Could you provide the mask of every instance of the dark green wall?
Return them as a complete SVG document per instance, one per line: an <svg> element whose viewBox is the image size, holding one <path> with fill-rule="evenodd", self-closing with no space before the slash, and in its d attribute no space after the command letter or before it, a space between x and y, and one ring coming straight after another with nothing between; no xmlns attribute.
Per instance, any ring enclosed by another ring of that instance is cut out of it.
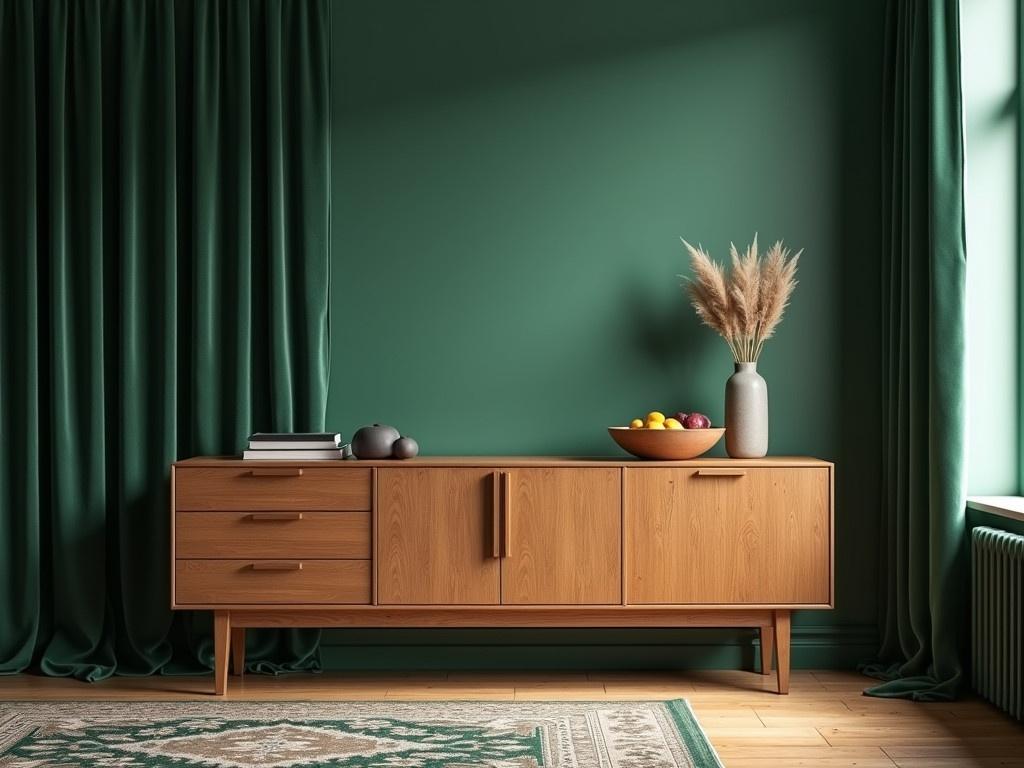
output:
<svg viewBox="0 0 1024 768"><path fill-rule="evenodd" d="M759 231L762 244L777 238L806 249L790 314L761 359L771 401L772 453L812 454L837 461L837 611L797 616L796 663L846 665L873 651L875 631L877 368L876 354L881 1L614 2L338 0L333 7L332 362L329 425L348 434L367 421L390 422L419 440L424 453L614 454L604 429L654 408L703 410L720 423L731 361L721 340L699 325L681 294L678 275L687 269L678 237L702 242L719 256ZM648 630L624 632L335 632L330 637L329 663L359 666L732 664L749 653L749 633Z"/></svg>

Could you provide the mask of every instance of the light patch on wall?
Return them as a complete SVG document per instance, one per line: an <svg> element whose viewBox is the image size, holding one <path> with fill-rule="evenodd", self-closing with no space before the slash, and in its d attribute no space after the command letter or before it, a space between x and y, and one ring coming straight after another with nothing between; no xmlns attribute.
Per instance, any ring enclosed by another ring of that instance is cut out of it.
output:
<svg viewBox="0 0 1024 768"><path fill-rule="evenodd" d="M1018 475L1019 458L1018 417L1020 335L1018 328L1019 281L1017 171L1017 122L1014 104L1017 85L1017 0L975 0L961 5L962 72L966 135L966 204L968 260L968 492L974 494L1017 494L1020 490Z"/></svg>

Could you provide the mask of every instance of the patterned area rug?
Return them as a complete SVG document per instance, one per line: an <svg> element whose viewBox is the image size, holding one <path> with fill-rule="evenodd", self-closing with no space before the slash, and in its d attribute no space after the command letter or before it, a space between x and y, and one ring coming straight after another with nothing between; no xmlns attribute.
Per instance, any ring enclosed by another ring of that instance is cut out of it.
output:
<svg viewBox="0 0 1024 768"><path fill-rule="evenodd" d="M64 702L0 703L0 766L7 768L99 768L177 767L244 768L721 768L721 763L700 728L686 700L659 702L304 702L273 703L219 702L130 703Z"/></svg>

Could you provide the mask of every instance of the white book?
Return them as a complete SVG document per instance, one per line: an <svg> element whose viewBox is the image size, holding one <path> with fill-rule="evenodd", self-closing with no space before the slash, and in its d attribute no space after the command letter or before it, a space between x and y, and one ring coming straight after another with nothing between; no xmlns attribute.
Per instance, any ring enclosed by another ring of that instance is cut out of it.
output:
<svg viewBox="0 0 1024 768"><path fill-rule="evenodd" d="M261 441L250 440L248 447L249 451L280 450L335 450L339 447L337 442L331 441L279 441L259 440Z"/></svg>
<svg viewBox="0 0 1024 768"><path fill-rule="evenodd" d="M243 459L248 460L324 460L341 459L346 458L341 448L335 447L330 449L312 450L246 450L243 454Z"/></svg>

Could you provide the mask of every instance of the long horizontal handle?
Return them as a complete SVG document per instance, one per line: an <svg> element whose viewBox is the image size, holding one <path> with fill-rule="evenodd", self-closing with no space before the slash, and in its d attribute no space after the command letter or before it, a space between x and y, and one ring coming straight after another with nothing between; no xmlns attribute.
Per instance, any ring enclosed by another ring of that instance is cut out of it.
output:
<svg viewBox="0 0 1024 768"><path fill-rule="evenodd" d="M253 513L248 516L251 521L295 521L303 519L303 512L263 512L261 513Z"/></svg>
<svg viewBox="0 0 1024 768"><path fill-rule="evenodd" d="M286 467L284 468L273 468L251 469L250 474L255 477L295 477L303 475L303 468L299 467Z"/></svg>
<svg viewBox="0 0 1024 768"><path fill-rule="evenodd" d="M746 475L746 471L739 469L713 468L701 469L696 472L696 476L707 477L742 477Z"/></svg>
<svg viewBox="0 0 1024 768"><path fill-rule="evenodd" d="M252 570L259 571L291 571L302 570L303 564L297 561L261 561L259 562L253 562L250 566Z"/></svg>

